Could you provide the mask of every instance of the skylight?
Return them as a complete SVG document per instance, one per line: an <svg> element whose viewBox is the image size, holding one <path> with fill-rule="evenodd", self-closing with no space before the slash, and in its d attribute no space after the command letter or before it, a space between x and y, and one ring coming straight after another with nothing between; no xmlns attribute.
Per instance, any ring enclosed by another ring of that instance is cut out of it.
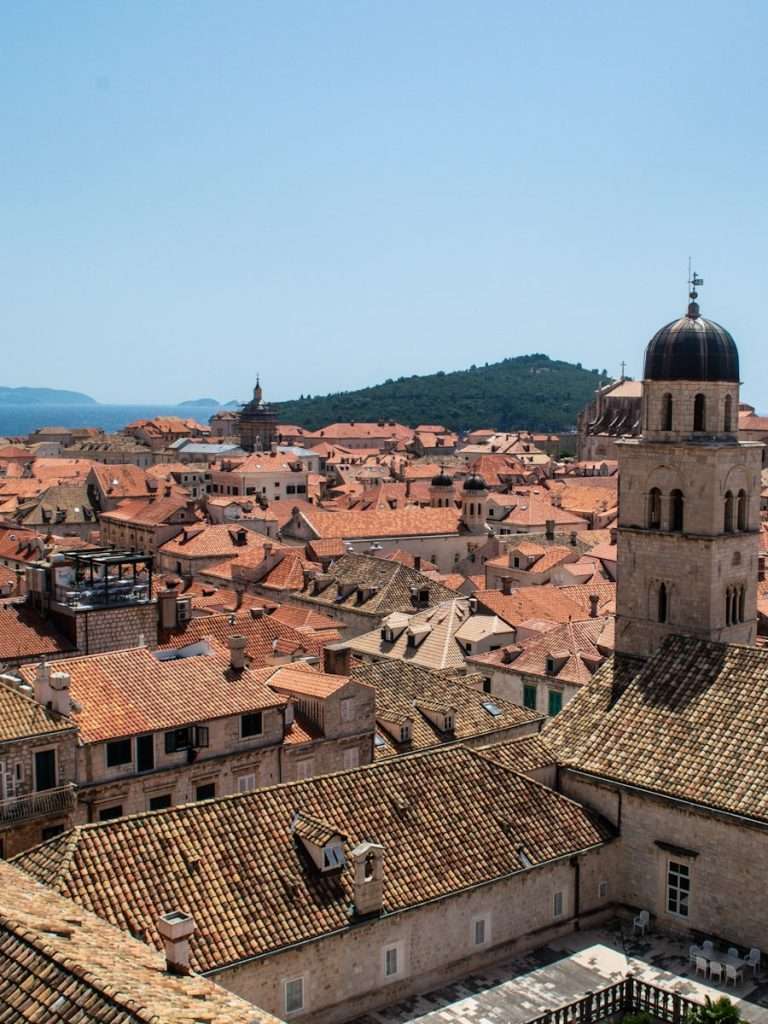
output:
<svg viewBox="0 0 768 1024"><path fill-rule="evenodd" d="M374 745L378 748L385 748L386 744L385 740L376 732L374 739Z"/></svg>
<svg viewBox="0 0 768 1024"><path fill-rule="evenodd" d="M497 704L492 701L485 701L481 703L483 707L491 716L496 717L501 716L503 712L502 711Z"/></svg>

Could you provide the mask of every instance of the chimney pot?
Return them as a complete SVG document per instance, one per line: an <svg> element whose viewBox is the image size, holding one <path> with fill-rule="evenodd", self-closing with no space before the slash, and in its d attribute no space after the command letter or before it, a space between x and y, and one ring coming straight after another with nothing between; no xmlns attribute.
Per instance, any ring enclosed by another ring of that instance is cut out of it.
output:
<svg viewBox="0 0 768 1024"><path fill-rule="evenodd" d="M510 596L513 586L513 579L510 577L504 577L502 580L502 593L507 596Z"/></svg>
<svg viewBox="0 0 768 1024"><path fill-rule="evenodd" d="M230 661L231 668L236 671L242 671L245 667L245 653L247 642L246 636L240 634L234 634L229 637Z"/></svg>
<svg viewBox="0 0 768 1024"><path fill-rule="evenodd" d="M167 970L170 974L185 975L190 974L189 957L189 946L190 938L196 927L193 917L180 910L175 910L162 915L158 920L157 927L164 944Z"/></svg>
<svg viewBox="0 0 768 1024"><path fill-rule="evenodd" d="M598 612L599 594L589 594L590 608L590 617L594 618L598 617Z"/></svg>

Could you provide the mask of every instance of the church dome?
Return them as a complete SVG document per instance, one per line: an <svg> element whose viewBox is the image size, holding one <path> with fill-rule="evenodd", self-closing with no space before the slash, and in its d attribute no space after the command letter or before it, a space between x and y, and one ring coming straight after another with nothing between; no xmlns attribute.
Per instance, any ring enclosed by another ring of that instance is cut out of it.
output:
<svg viewBox="0 0 768 1024"><path fill-rule="evenodd" d="M487 486L483 477L480 474L472 473L466 477L463 486L463 491L468 492L477 492L487 490Z"/></svg>
<svg viewBox="0 0 768 1024"><path fill-rule="evenodd" d="M669 382L674 380L739 382L739 364L738 351L733 338L727 330L718 324L700 316L696 293L692 292L687 314L681 318L662 327L649 342L645 352L644 379Z"/></svg>
<svg viewBox="0 0 768 1024"><path fill-rule="evenodd" d="M445 471L444 467L441 467L440 473L434 476L431 481L431 487L453 487L453 480Z"/></svg>

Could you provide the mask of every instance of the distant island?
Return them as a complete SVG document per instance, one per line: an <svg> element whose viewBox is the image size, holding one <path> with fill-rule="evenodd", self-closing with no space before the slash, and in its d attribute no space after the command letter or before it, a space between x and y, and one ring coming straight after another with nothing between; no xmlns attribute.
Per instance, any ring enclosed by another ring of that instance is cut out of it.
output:
<svg viewBox="0 0 768 1024"><path fill-rule="evenodd" d="M207 397L209 398L201 398L193 400L188 400L178 403L179 406L202 407L220 407L220 402L213 398Z"/></svg>
<svg viewBox="0 0 768 1024"><path fill-rule="evenodd" d="M302 396L298 399L273 404L281 422L295 424L313 430L336 421L374 422L395 420L411 427L421 424L439 424L455 431L482 426L504 431L517 428L539 431L562 431L575 427L577 414L594 397L594 391L609 381L605 370L584 368L581 364L551 359L542 353L507 358L494 364L472 365L467 370L398 377L372 387L321 396Z"/></svg>
<svg viewBox="0 0 768 1024"><path fill-rule="evenodd" d="M95 399L83 393L74 391L48 388L20 387L0 387L0 405L48 405L52 406L69 405L98 405Z"/></svg>

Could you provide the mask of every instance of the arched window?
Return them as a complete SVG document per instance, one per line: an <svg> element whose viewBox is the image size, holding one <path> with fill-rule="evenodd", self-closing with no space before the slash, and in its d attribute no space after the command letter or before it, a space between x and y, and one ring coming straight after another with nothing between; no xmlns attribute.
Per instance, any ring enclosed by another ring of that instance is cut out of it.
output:
<svg viewBox="0 0 768 1024"><path fill-rule="evenodd" d="M693 428L694 432L703 432L705 429L705 396L702 394L696 394L694 402L694 419Z"/></svg>
<svg viewBox="0 0 768 1024"><path fill-rule="evenodd" d="M745 608L745 587L742 585L739 590L739 604L738 608L739 622L744 622Z"/></svg>
<svg viewBox="0 0 768 1024"><path fill-rule="evenodd" d="M671 530L680 532L683 530L684 508L684 499L682 491L675 489L670 493L670 526Z"/></svg>
<svg viewBox="0 0 768 1024"><path fill-rule="evenodd" d="M731 626L731 589L727 588L726 592L725 601L725 616L726 626Z"/></svg>
<svg viewBox="0 0 768 1024"><path fill-rule="evenodd" d="M666 584L662 582L659 587L658 594L658 621L661 623L666 623L668 616L668 598Z"/></svg>
<svg viewBox="0 0 768 1024"><path fill-rule="evenodd" d="M671 394L667 393L662 396L662 418L661 429L667 431L672 431L672 424L673 404Z"/></svg>
<svg viewBox="0 0 768 1024"><path fill-rule="evenodd" d="M733 588L731 594L731 624L736 624L738 621L738 592L737 588Z"/></svg>
<svg viewBox="0 0 768 1024"><path fill-rule="evenodd" d="M661 525L661 491L657 488L652 488L649 493L648 498L648 525L649 529L660 529Z"/></svg>
<svg viewBox="0 0 768 1024"><path fill-rule="evenodd" d="M747 499L746 492L742 489L738 492L737 513L737 527L739 531L746 531L747 527Z"/></svg>
<svg viewBox="0 0 768 1024"><path fill-rule="evenodd" d="M724 500L724 532L733 532L734 528L734 499L731 491L727 491Z"/></svg>
<svg viewBox="0 0 768 1024"><path fill-rule="evenodd" d="M725 432L732 432L732 399L731 395L726 395L724 403L724 415L723 428Z"/></svg>

